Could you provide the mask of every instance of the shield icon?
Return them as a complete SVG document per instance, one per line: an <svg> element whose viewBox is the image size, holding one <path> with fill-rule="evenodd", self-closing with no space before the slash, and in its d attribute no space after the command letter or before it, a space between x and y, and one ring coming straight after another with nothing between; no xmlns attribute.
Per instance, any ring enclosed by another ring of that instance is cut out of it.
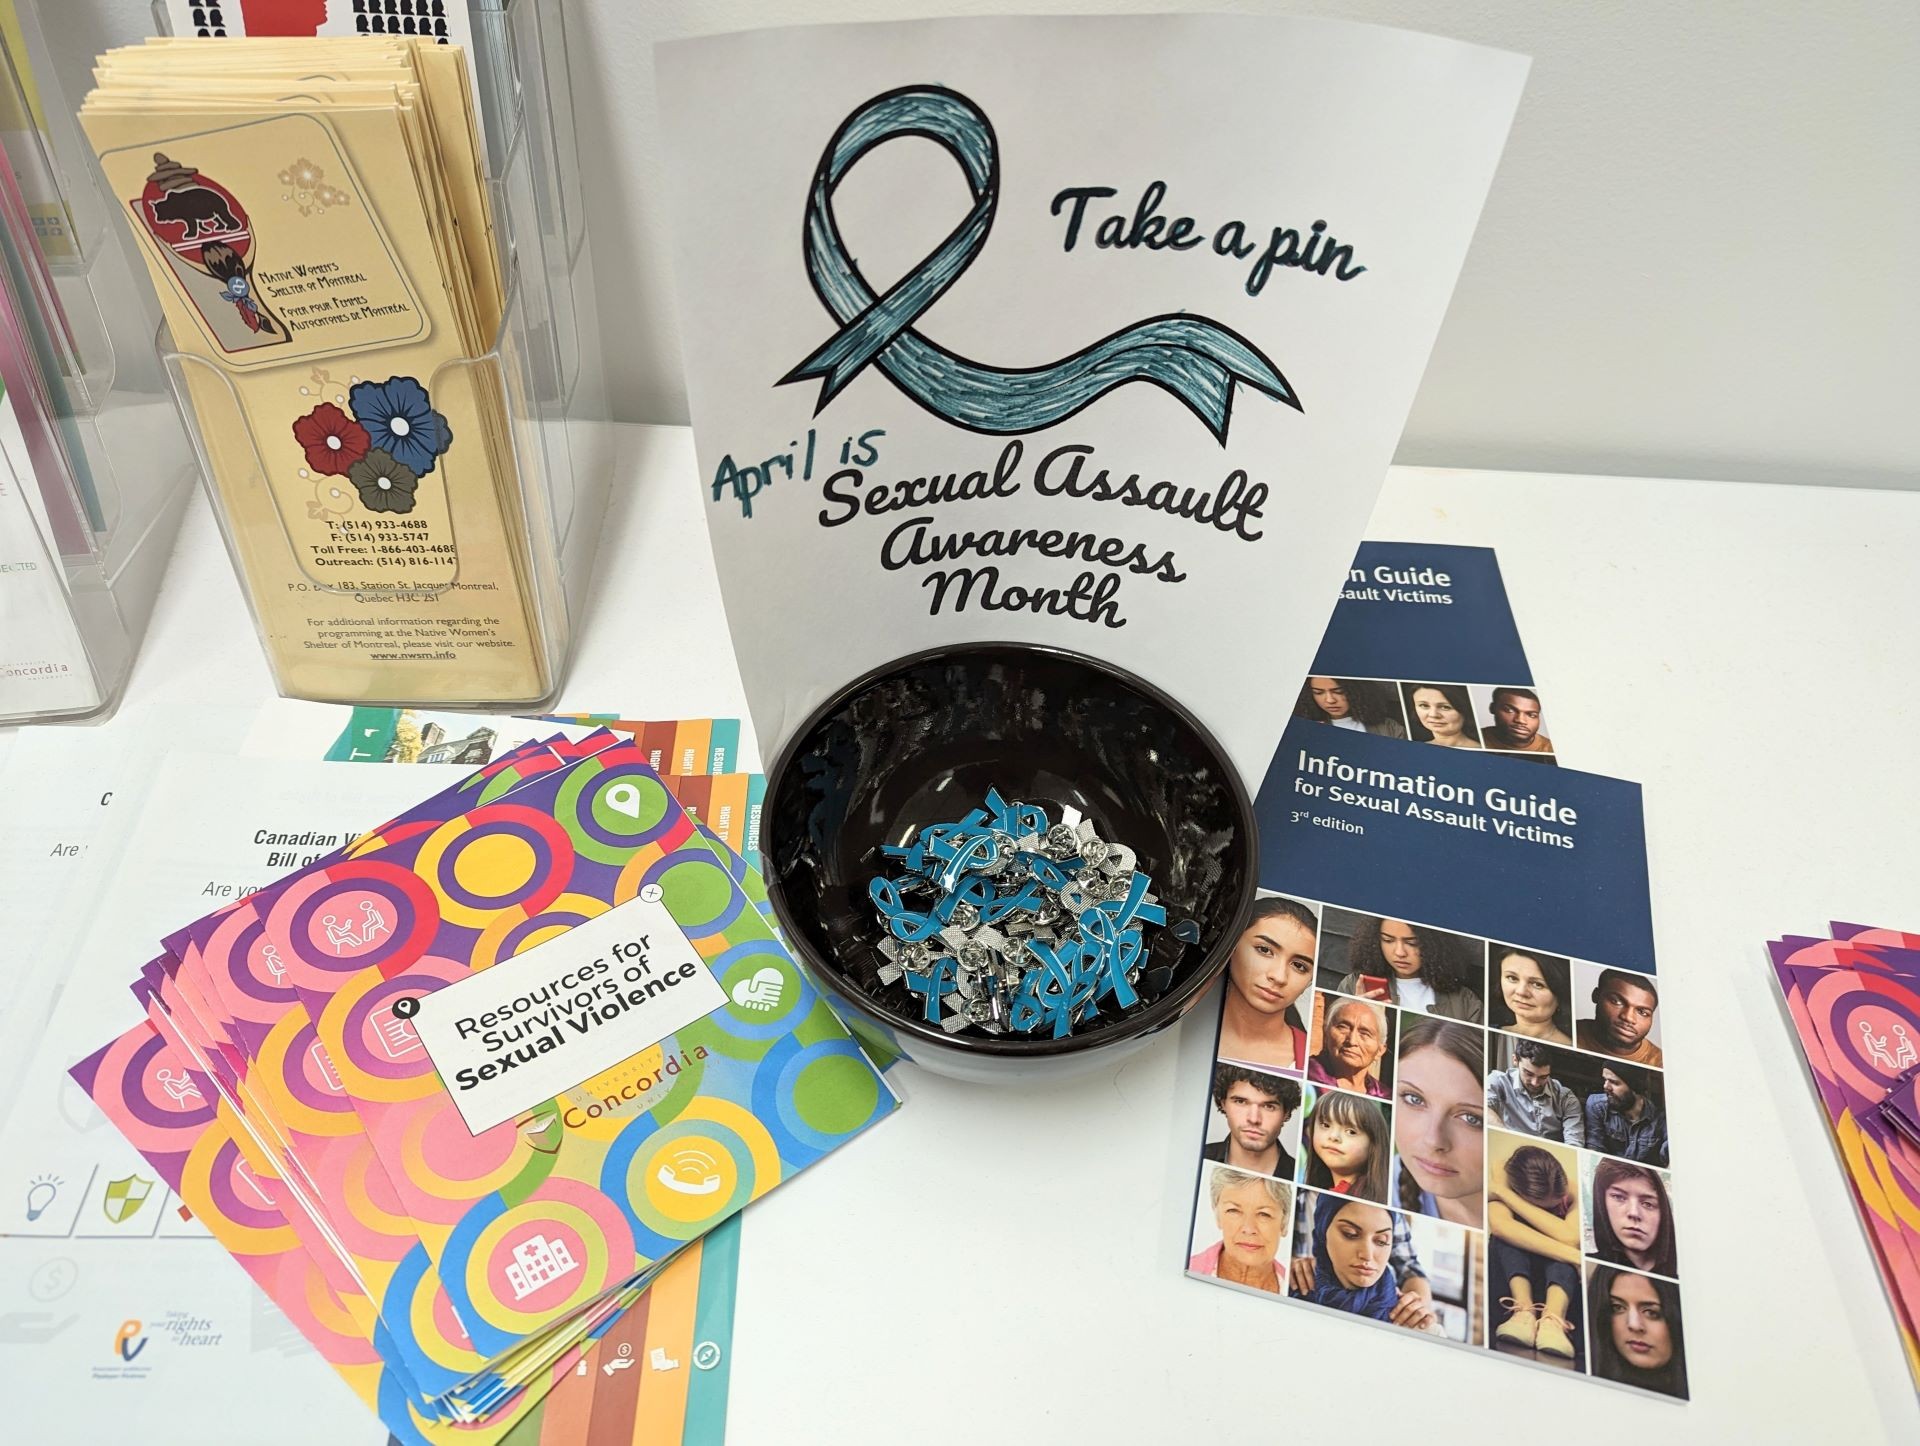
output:
<svg viewBox="0 0 1920 1446"><path fill-rule="evenodd" d="M551 1155L558 1152L564 1135L564 1128L558 1114L530 1111L517 1118L516 1122L522 1135L536 1152Z"/></svg>
<svg viewBox="0 0 1920 1446"><path fill-rule="evenodd" d="M153 1190L156 1181L135 1175L108 1182L102 1201L103 1212L112 1224L124 1223L139 1211Z"/></svg>

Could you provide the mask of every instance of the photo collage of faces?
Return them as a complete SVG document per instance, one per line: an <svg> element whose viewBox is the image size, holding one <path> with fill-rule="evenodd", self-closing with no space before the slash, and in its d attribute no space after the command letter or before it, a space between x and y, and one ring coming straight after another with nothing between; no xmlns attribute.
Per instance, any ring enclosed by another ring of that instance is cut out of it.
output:
<svg viewBox="0 0 1920 1446"><path fill-rule="evenodd" d="M1328 677L1315 675L1306 678L1292 712L1294 717L1341 728L1450 747L1494 751L1528 761L1558 766L1551 738L1545 729L1540 698L1531 687L1520 686Z"/></svg>
<svg viewBox="0 0 1920 1446"><path fill-rule="evenodd" d="M1683 1399L1687 1393L1657 982L1645 975L1406 921L1263 893L1229 960L1190 1249L1189 1273L1310 1303L1545 1366Z"/></svg>

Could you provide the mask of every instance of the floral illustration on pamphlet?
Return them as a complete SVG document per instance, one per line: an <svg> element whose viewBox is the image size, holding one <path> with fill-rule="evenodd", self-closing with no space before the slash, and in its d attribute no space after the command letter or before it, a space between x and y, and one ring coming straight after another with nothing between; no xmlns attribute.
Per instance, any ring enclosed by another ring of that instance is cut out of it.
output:
<svg viewBox="0 0 1920 1446"><path fill-rule="evenodd" d="M247 210L231 191L192 167L157 151L141 195L130 203L143 228L158 242L177 279L223 349L235 352L288 342L288 325L261 301L253 280L255 237Z"/></svg>
<svg viewBox="0 0 1920 1446"><path fill-rule="evenodd" d="M382 381L356 380L346 394L344 408L336 401L322 401L292 424L293 437L302 449L308 470L323 476L346 477L364 509L376 513L409 514L414 508L420 479L429 474L452 443L452 431L444 415L434 409L428 391L415 377L399 376Z"/></svg>
<svg viewBox="0 0 1920 1446"><path fill-rule="evenodd" d="M302 216L309 216L333 206L348 204L352 199L347 192L326 181L324 169L303 155L277 173L277 178L286 189L281 199L293 202Z"/></svg>

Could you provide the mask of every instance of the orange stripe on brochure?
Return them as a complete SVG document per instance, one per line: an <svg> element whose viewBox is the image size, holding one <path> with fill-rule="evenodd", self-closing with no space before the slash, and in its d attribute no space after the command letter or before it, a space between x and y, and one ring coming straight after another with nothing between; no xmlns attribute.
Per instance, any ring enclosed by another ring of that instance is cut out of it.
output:
<svg viewBox="0 0 1920 1446"><path fill-rule="evenodd" d="M681 1440L685 1421L689 1377L695 1369L692 1354L700 1274L700 1251L697 1245L681 1252L648 1292L655 1298L646 1326L645 1356L649 1364L647 1385L634 1416L631 1436L622 1440L617 1446L653 1446ZM675 1364L657 1372L650 1367L655 1350Z"/></svg>
<svg viewBox="0 0 1920 1446"><path fill-rule="evenodd" d="M712 719L689 719L680 721L676 730L671 764L660 771L684 775L703 775L709 772Z"/></svg>

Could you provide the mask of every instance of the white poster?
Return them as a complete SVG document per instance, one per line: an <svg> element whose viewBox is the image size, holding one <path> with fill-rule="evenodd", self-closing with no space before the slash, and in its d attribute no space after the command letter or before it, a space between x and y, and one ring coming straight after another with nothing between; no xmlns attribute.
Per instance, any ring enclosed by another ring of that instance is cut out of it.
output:
<svg viewBox="0 0 1920 1446"><path fill-rule="evenodd" d="M1525 58L1431 37L1345 23L1240 16L967 20L789 29L673 42L657 53L686 368L711 539L755 726L769 755L827 694L871 667L920 649L972 641L1030 640L1107 658L1168 690L1214 729L1250 781L1266 766L1393 451L1491 180L1527 70Z"/></svg>

